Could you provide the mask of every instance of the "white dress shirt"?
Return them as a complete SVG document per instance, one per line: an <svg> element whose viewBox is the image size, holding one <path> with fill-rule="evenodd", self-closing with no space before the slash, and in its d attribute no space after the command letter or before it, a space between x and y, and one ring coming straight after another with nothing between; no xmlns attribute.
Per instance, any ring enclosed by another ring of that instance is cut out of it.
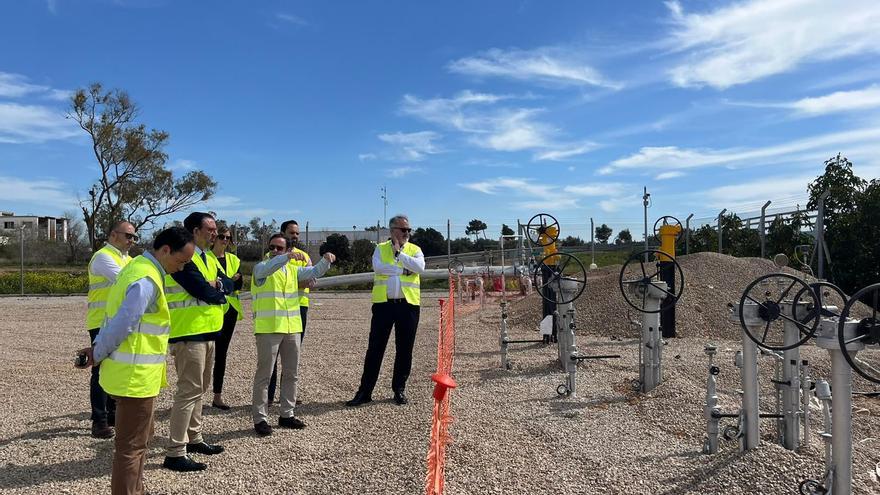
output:
<svg viewBox="0 0 880 495"><path fill-rule="evenodd" d="M89 265L89 272L95 275L107 278L111 283L115 282L116 278L122 267L109 255L105 253L98 253ZM110 244L107 244L106 247L114 251L126 262L130 257L121 253L117 248Z"/></svg>
<svg viewBox="0 0 880 495"><path fill-rule="evenodd" d="M401 251L398 255L396 262L392 264L382 262L379 247L377 246L374 251L372 259L373 271L379 274L389 276L386 287L388 299L402 299L404 296L401 290L400 277L403 273L404 269L420 274L425 273L425 261L421 249L413 256L406 255Z"/></svg>

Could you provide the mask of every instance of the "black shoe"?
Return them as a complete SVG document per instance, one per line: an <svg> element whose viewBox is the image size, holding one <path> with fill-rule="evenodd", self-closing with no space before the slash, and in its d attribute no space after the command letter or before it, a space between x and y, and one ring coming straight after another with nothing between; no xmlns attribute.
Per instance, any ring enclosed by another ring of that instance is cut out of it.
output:
<svg viewBox="0 0 880 495"><path fill-rule="evenodd" d="M254 425L254 429L259 436L268 436L272 435L272 429L270 425L265 421L261 421L261 422Z"/></svg>
<svg viewBox="0 0 880 495"><path fill-rule="evenodd" d="M373 402L370 396L359 391L355 394L354 398L346 402L346 406L351 407L356 407L368 403Z"/></svg>
<svg viewBox="0 0 880 495"><path fill-rule="evenodd" d="M115 434L114 428L110 426L104 422L93 422L91 430L91 434L93 438L107 439L112 438Z"/></svg>
<svg viewBox="0 0 880 495"><path fill-rule="evenodd" d="M212 401L212 407L225 411L230 410L232 407L226 404L219 404L215 402Z"/></svg>
<svg viewBox="0 0 880 495"><path fill-rule="evenodd" d="M408 400L404 392L403 391L399 391L394 393L394 402L398 405L403 405L408 404Z"/></svg>
<svg viewBox="0 0 880 495"><path fill-rule="evenodd" d="M186 445L186 449L187 453L197 453L205 455L215 455L224 452L224 447L217 445L212 445L205 442L200 442L202 443L188 444Z"/></svg>
<svg viewBox="0 0 880 495"><path fill-rule="evenodd" d="M294 417L285 418L283 417L279 417L278 426L283 428L298 429L304 429L306 426L306 424L300 420Z"/></svg>
<svg viewBox="0 0 880 495"><path fill-rule="evenodd" d="M115 427L115 415L113 414L109 414L107 417L107 422L108 426Z"/></svg>
<svg viewBox="0 0 880 495"><path fill-rule="evenodd" d="M183 472L201 471L207 468L206 464L194 461L187 455L179 457L165 457L163 464L163 467L174 471Z"/></svg>

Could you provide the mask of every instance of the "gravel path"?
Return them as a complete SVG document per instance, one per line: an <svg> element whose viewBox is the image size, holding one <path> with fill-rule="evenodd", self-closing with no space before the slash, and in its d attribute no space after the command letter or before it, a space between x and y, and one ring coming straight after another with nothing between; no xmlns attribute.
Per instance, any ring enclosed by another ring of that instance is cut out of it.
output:
<svg viewBox="0 0 880 495"><path fill-rule="evenodd" d="M707 264L701 282L690 284L679 313L679 338L670 340L664 352L664 383L646 396L632 392L629 381L637 377L637 334L627 324L613 268L591 273L591 280L615 279L613 292L593 282L578 303L579 344L583 353L621 353L622 359L584 363L578 372L578 397L558 398L554 390L564 377L555 362L556 348L521 344L512 351L513 371L499 369L498 342L500 310L490 302L483 311L462 311L458 326L455 372L459 387L453 394L453 444L448 448L447 485L448 494L593 493L794 493L801 479L822 476L823 454L818 433L819 409L815 409L813 446L791 453L772 443L773 426L764 424L761 449L742 455L733 443L723 442L718 456L701 455L706 368L703 345L710 340L719 346L719 392L723 409L736 412L738 375L732 361L738 345L738 327L727 323L724 303L737 298L744 285L770 269L765 262L707 255L680 258L687 276ZM234 408L226 413L207 407L204 428L207 440L225 445L228 452L205 460L210 468L202 473L180 474L161 469L172 395L168 389L159 396L156 435L147 462L147 488L162 493L423 494L432 384L429 377L436 363L437 293L425 296L409 392L411 404L402 408L390 402L390 359L386 359L373 404L352 410L343 406L357 387L367 340L370 306L368 294L317 293L313 299L301 370L302 404L296 412L309 426L303 431L276 431L271 438L256 438L250 419L250 388L255 367L254 339L249 319L241 322L233 339L225 395ZM0 332L0 390L5 398L0 424L0 493L107 493L112 443L89 437L88 373L72 369L73 350L88 343L83 328L85 298L4 298ZM880 412L876 399L855 398L855 493L880 493L874 469L880 458L874 434ZM512 304L511 337L534 338L540 301L534 295ZM802 352L821 376L828 373L826 353L808 345ZM769 395L770 361L762 359L762 391Z"/></svg>

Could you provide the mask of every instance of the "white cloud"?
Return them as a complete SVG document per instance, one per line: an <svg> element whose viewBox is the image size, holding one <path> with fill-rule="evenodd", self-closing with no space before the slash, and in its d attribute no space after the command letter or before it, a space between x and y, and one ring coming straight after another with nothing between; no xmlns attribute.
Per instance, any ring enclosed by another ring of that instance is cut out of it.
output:
<svg viewBox="0 0 880 495"><path fill-rule="evenodd" d="M426 158L427 155L439 153L440 149L432 142L442 137L437 133L432 131L422 131L420 132L406 133L398 132L391 134L382 134L378 135L378 139L394 146L395 150L392 154L393 159L413 161L420 161Z"/></svg>
<svg viewBox="0 0 880 495"><path fill-rule="evenodd" d="M541 184L533 179L527 178L515 178L499 177L499 178L465 184L458 184L462 187L487 194L495 195L505 191L529 196L540 197L546 197L551 195L555 191L556 186Z"/></svg>
<svg viewBox="0 0 880 495"><path fill-rule="evenodd" d="M378 158L376 154L372 153L363 153L358 155L358 157L359 161L363 162L371 160L374 160Z"/></svg>
<svg viewBox="0 0 880 495"><path fill-rule="evenodd" d="M386 172L386 176L392 178L401 178L413 173L423 173L424 171L423 167L405 166L385 170Z"/></svg>
<svg viewBox="0 0 880 495"><path fill-rule="evenodd" d="M531 210L556 210L580 208L581 199L587 197L603 197L607 199L599 202L599 206L605 211L616 211L617 204L621 201L618 197L626 191L628 185L620 183L601 183L561 186L542 183L530 178L519 178L499 177L476 182L459 184L460 187L490 195L502 195L513 199L512 207Z"/></svg>
<svg viewBox="0 0 880 495"><path fill-rule="evenodd" d="M195 170L199 169L199 165L195 161L186 159L177 159L169 165L169 169L173 171L175 170L184 171L188 171Z"/></svg>
<svg viewBox="0 0 880 495"><path fill-rule="evenodd" d="M686 175L686 174L680 171L670 171L668 172L663 172L655 176L655 180L667 180L682 177Z"/></svg>
<svg viewBox="0 0 880 495"><path fill-rule="evenodd" d="M291 24L298 27L303 27L308 25L308 22L304 19L298 16L292 14L284 13L276 13L275 18L280 21Z"/></svg>
<svg viewBox="0 0 880 495"><path fill-rule="evenodd" d="M856 55L877 53L880 49L880 2L873 0L797 0L775 1L748 0L721 7L703 14L686 14L677 1L667 2L674 27L667 45L684 56L670 72L671 81L680 86L694 86L707 85L720 89L791 71L806 63L826 61Z"/></svg>
<svg viewBox="0 0 880 495"><path fill-rule="evenodd" d="M718 208L727 208L733 211L743 208L753 209L754 205L769 200L782 198L807 197L807 185L813 181L820 172L808 175L799 175L771 176L741 183L712 188L697 195L706 199L708 205Z"/></svg>
<svg viewBox="0 0 880 495"><path fill-rule="evenodd" d="M600 196L615 196L624 192L628 186L622 183L593 183L589 184L564 186L563 190L565 193L578 196L585 196L589 197Z"/></svg>
<svg viewBox="0 0 880 495"><path fill-rule="evenodd" d="M880 87L876 84L860 90L840 91L823 96L802 99L791 103L789 107L801 113L809 115L818 115L839 112L862 110L880 107Z"/></svg>
<svg viewBox="0 0 880 495"><path fill-rule="evenodd" d="M629 210L642 205L642 197L635 195L629 195L627 196L623 196L606 199L599 202L599 206L601 210L608 213L613 213L625 209Z"/></svg>
<svg viewBox="0 0 880 495"><path fill-rule="evenodd" d="M27 96L35 96L60 101L68 99L72 95L71 91L55 89L48 86L29 83L27 77L19 74L0 72L0 97L11 98L21 98Z"/></svg>
<svg viewBox="0 0 880 495"><path fill-rule="evenodd" d="M491 49L485 52L453 61L446 66L452 72L480 77L498 77L560 85L595 86L619 89L621 85L607 80L599 71L577 58L573 53L557 48L540 48L533 50L509 50Z"/></svg>
<svg viewBox="0 0 880 495"><path fill-rule="evenodd" d="M0 102L0 143L44 142L49 140L68 139L80 135L81 131L73 121L65 119L62 112L45 106L35 105L24 105L13 103L6 103Z"/></svg>
<svg viewBox="0 0 880 495"><path fill-rule="evenodd" d="M537 160L550 160L557 161L564 160L569 158L587 153L596 149L600 146L596 143L591 141L586 141L581 143L572 145L569 147L552 150L536 153L535 158Z"/></svg>
<svg viewBox="0 0 880 495"><path fill-rule="evenodd" d="M599 174L608 174L620 169L664 169L677 170L711 166L725 166L762 165L790 161L802 161L806 158L813 157L817 160L823 160L840 146L854 146L873 143L880 138L880 126L819 135L770 146L754 148L716 150L684 149L675 146L653 147L643 147L637 153L616 160L599 170Z"/></svg>
<svg viewBox="0 0 880 495"><path fill-rule="evenodd" d="M61 211L78 207L79 201L72 192L73 188L69 184L53 179L41 179L31 180L14 177L0 176L0 198L7 202L16 202L29 203L44 209L48 207ZM44 211L34 211L33 213L43 215L52 213Z"/></svg>
<svg viewBox="0 0 880 495"><path fill-rule="evenodd" d="M54 15L57 15L57 1L55 0L47 0L47 7L50 13Z"/></svg>

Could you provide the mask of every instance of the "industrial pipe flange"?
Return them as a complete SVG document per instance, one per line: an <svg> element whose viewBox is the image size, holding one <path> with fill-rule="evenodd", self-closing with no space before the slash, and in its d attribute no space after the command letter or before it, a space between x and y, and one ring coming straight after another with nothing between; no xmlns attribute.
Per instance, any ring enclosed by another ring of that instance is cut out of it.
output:
<svg viewBox="0 0 880 495"><path fill-rule="evenodd" d="M677 225L679 229L676 235L676 240L678 240L681 236L684 231L684 229L680 221L675 217L670 215L666 215L661 217L655 221L653 228L654 236L659 238L659 227L662 225ZM674 223L670 223L670 220L674 221Z"/></svg>
<svg viewBox="0 0 880 495"><path fill-rule="evenodd" d="M551 215L544 213L539 213L532 217L525 226L528 239L532 244L544 247L555 243L559 236L560 230L558 221ZM541 240L544 236L544 241Z"/></svg>
<svg viewBox="0 0 880 495"><path fill-rule="evenodd" d="M579 259L569 253L554 253L543 258L538 262L533 272L533 282L536 290L546 301L562 305L571 303L580 297L586 288L586 269ZM552 299L547 296L544 288L549 288L556 293L556 297Z"/></svg>
<svg viewBox="0 0 880 495"><path fill-rule="evenodd" d="M829 282L821 281L808 284L815 291L819 301L819 306L807 308L811 312L818 311L822 317L832 317L839 318L842 310L849 300L845 293L837 286ZM803 288L795 295L794 300L798 301L802 300L804 290ZM796 306L792 306L793 313L796 309ZM836 310L831 309L833 306Z"/></svg>
<svg viewBox="0 0 880 495"><path fill-rule="evenodd" d="M448 270L451 275L461 275L464 271L464 265L462 261L456 259L449 262L448 266Z"/></svg>
<svg viewBox="0 0 880 495"><path fill-rule="evenodd" d="M839 319L838 338L844 358L855 372L864 378L874 383L880 384L880 351L877 346L880 342L880 320L877 315L880 310L880 282L866 287L858 291L852 296L844 307ZM847 320L853 315L855 310L859 316L869 313L871 315L860 319L854 335L850 332L845 331ZM857 355L848 351L850 345L858 343L867 347ZM855 305L861 302L859 308Z"/></svg>
<svg viewBox="0 0 880 495"><path fill-rule="evenodd" d="M792 349L801 345L814 335L820 321L820 313L816 311L808 311L805 316L797 317L794 309L790 315L783 311L783 301L792 294L797 295L792 300L792 306L796 308L803 303L812 308L821 307L818 296L813 288L802 279L786 273L772 273L758 278L746 287L739 302L739 320L747 336L762 348L779 351ZM795 343L785 344L785 322L793 324L798 328L801 338ZM793 291L797 285L798 290Z"/></svg>
<svg viewBox="0 0 880 495"><path fill-rule="evenodd" d="M661 251L657 250L648 250L632 254L622 266L619 276L619 287L627 303L635 309L643 313L658 313L675 306L683 293L684 285L684 275L680 265L673 259ZM672 262L677 274L674 292L670 292L670 288L657 278L660 274L661 269L660 262ZM659 309L653 310L647 310L647 298L650 292L655 292L663 296ZM632 286L636 286L636 291L631 290Z"/></svg>

